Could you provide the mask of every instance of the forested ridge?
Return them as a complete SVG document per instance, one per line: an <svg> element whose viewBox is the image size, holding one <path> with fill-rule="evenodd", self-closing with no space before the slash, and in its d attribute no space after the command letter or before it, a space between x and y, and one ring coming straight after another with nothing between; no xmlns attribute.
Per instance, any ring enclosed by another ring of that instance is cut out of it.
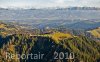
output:
<svg viewBox="0 0 100 62"><path fill-rule="evenodd" d="M5 36L5 37L1 35L0 36L0 62L82 62L80 61L87 62L97 62L95 61L99 62L100 60L100 42L96 42L96 41L90 39L90 38L83 36L78 36L70 38L68 38L62 37L64 38L57 41L53 39L55 38L53 38L49 36L32 36L19 34L15 34L13 35ZM30 58L26 59L6 59L5 56L6 52L8 52L12 54L27 54L31 53L35 54L39 52L43 53L45 54L43 58L44 59L36 60ZM55 52L59 52L57 53L63 52L65 53L66 52L70 53L71 52L75 53L75 58L73 59L56 59L55 61L54 56L55 56L54 54Z"/></svg>

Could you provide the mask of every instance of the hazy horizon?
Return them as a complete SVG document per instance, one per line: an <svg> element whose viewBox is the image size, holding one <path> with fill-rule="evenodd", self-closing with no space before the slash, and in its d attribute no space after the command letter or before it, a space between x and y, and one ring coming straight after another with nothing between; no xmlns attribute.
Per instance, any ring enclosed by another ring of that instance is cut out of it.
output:
<svg viewBox="0 0 100 62"><path fill-rule="evenodd" d="M71 7L75 6L82 7L100 7L100 0L0 0L0 7L7 8L8 7L12 7L25 8L31 8L32 7L37 8L41 8L54 7Z"/></svg>

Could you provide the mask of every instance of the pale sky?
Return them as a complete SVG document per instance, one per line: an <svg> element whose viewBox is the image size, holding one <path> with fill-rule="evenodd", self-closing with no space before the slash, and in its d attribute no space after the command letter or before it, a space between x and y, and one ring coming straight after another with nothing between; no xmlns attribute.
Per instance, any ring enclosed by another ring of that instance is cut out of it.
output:
<svg viewBox="0 0 100 62"><path fill-rule="evenodd" d="M51 7L63 7L76 6L82 6L95 7L100 7L100 0L0 0L0 7L17 7L21 8L32 7L40 8Z"/></svg>

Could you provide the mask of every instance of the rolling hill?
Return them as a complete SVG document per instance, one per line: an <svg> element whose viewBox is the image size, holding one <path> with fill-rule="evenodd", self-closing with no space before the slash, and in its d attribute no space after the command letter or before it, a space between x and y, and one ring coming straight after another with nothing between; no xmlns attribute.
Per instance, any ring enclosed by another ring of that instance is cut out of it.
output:
<svg viewBox="0 0 100 62"><path fill-rule="evenodd" d="M90 21L86 20L88 21L82 21L71 24L70 23L68 27L71 29L82 29L87 30L94 29L98 27L100 27L100 22L96 22Z"/></svg>

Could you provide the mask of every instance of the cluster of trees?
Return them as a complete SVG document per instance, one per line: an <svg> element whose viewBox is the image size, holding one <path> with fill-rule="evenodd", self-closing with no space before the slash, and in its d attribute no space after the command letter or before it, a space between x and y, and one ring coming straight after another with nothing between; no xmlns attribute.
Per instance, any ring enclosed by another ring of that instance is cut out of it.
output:
<svg viewBox="0 0 100 62"><path fill-rule="evenodd" d="M16 54L14 55L18 54L22 55L20 54L28 54L28 53L34 45L34 43L36 39L32 38L27 35L12 35L10 36L2 37L1 35L0 40L0 58L1 62L4 62L2 61L7 62L15 62L13 61L17 62L21 62L24 60L20 59L15 59L17 58L13 59L7 59L5 55L6 55L6 51L8 53L9 52L11 54Z"/></svg>

